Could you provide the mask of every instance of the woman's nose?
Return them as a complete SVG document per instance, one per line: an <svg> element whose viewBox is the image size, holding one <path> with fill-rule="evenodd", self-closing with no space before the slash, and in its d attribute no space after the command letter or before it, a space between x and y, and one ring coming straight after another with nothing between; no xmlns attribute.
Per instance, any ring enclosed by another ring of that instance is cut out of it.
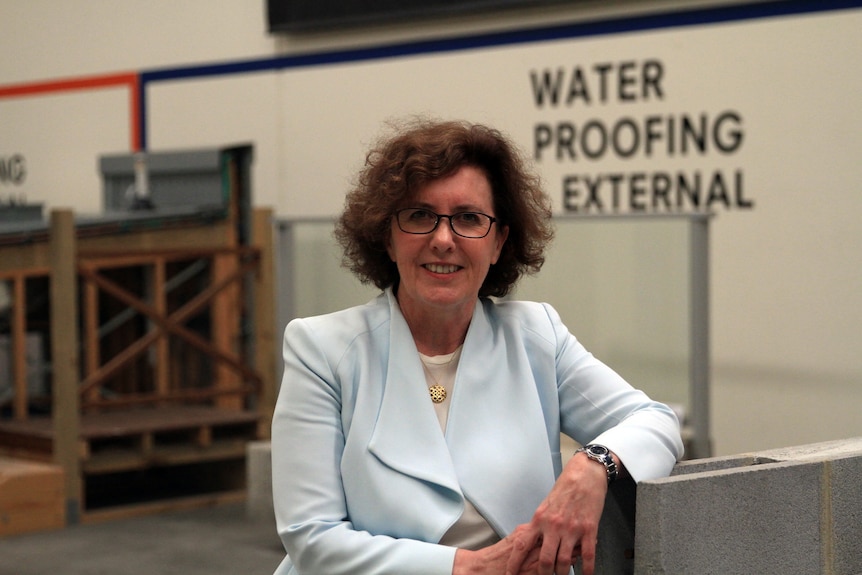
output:
<svg viewBox="0 0 862 575"><path fill-rule="evenodd" d="M451 220L448 218L441 217L436 228L431 235L432 246L437 246L449 248L454 245L454 233L451 227Z"/></svg>

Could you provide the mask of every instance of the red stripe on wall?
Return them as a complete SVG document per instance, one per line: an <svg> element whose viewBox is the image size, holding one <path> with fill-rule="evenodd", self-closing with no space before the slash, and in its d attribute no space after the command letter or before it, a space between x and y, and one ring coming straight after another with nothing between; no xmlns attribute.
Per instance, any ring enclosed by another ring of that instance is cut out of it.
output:
<svg viewBox="0 0 862 575"><path fill-rule="evenodd" d="M140 74L132 74L132 83L130 87L130 112L129 116L130 126L130 149L136 152L142 150L142 142L141 125L139 120L141 112L140 83Z"/></svg>

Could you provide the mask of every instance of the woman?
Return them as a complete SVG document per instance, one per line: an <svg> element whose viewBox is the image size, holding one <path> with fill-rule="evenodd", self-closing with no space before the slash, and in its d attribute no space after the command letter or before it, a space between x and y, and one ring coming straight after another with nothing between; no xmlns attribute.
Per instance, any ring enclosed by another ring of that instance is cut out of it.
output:
<svg viewBox="0 0 862 575"><path fill-rule="evenodd" d="M349 267L363 282L371 282L385 292L368 304L328 315L291 321L284 339L285 372L273 421L273 482L278 530L289 555L276 573L314 574L567 574L579 556L586 575L593 571L597 530L609 482L625 473L637 481L667 475L682 452L678 421L671 410L638 392L584 349L548 304L490 299L506 295L522 274L539 271L551 232L549 201L510 143L495 129L458 122L417 122L372 150L335 230ZM563 469L560 431L591 447L574 455Z"/></svg>

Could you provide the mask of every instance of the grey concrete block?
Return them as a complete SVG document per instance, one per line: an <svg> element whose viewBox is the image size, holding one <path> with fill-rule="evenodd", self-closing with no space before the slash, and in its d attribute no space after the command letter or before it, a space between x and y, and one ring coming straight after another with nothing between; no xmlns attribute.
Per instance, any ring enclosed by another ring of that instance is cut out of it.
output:
<svg viewBox="0 0 862 575"><path fill-rule="evenodd" d="M859 483L862 476L862 455L837 459L831 462L830 503L826 510L828 519L826 527L831 527L832 573L839 575L862 574L862 488Z"/></svg>
<svg viewBox="0 0 862 575"><path fill-rule="evenodd" d="M755 456L749 454L745 455L737 455L684 461L677 464L672 471L672 476L715 471L726 469L735 469L752 465L757 463Z"/></svg>
<svg viewBox="0 0 862 575"><path fill-rule="evenodd" d="M658 574L783 575L790 573L821 573L821 493L822 463L795 463L779 462L682 475L640 483L638 490L636 526L635 574Z"/></svg>
<svg viewBox="0 0 862 575"><path fill-rule="evenodd" d="M275 522L272 489L271 445L269 441L255 441L249 443L246 448L247 460L247 490L246 509L248 517L255 520Z"/></svg>
<svg viewBox="0 0 862 575"><path fill-rule="evenodd" d="M852 438L794 446L758 452L758 457L780 461L823 461L855 456L862 456L862 437Z"/></svg>

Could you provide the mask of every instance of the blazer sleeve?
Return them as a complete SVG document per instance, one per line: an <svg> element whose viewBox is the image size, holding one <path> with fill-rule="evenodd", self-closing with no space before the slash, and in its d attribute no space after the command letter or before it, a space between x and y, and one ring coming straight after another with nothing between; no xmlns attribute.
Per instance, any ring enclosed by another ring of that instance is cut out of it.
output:
<svg viewBox="0 0 862 575"><path fill-rule="evenodd" d="M347 511L341 472L341 460L345 443L341 412L341 385L336 375L333 342L315 333L308 320L294 320L286 328L284 340L284 374L273 418L272 433L273 494L278 531L289 557L277 572L332 575L364 573L403 575L450 575L456 549L425 542L372 534L354 529Z"/></svg>
<svg viewBox="0 0 862 575"><path fill-rule="evenodd" d="M612 369L593 356L569 331L551 306L544 304L553 329L556 346L555 365L560 406L561 430L582 444L598 443L606 446L618 456L633 479L639 481L667 476L683 453L679 423L674 412L667 406L651 399L643 392L633 387Z"/></svg>

